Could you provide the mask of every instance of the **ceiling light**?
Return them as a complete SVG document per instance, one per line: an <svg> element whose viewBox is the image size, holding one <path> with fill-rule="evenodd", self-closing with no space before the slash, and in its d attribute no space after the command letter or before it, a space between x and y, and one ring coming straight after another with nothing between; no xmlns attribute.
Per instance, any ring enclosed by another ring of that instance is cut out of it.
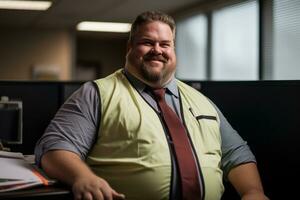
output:
<svg viewBox="0 0 300 200"><path fill-rule="evenodd" d="M48 1L29 1L11 0L0 0L0 9L5 9L22 10L46 10L51 6L52 2Z"/></svg>
<svg viewBox="0 0 300 200"><path fill-rule="evenodd" d="M82 31L90 31L109 32L120 32L125 33L130 31L131 25L130 23L115 23L103 22L99 22L83 21L85 22L80 22L77 26L77 30Z"/></svg>

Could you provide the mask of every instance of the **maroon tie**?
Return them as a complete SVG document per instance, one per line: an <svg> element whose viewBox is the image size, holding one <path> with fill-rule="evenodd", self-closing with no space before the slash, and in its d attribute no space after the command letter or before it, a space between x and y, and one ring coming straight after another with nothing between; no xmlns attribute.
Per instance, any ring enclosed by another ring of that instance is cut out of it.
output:
<svg viewBox="0 0 300 200"><path fill-rule="evenodd" d="M174 146L176 156L179 169L181 183L182 189L182 194L183 200L201 200L201 194L198 169L187 133L185 128L180 120L176 114L167 104L165 100L165 89L165 88L152 90L155 98L158 104L162 114L165 123L167 127Z"/></svg>

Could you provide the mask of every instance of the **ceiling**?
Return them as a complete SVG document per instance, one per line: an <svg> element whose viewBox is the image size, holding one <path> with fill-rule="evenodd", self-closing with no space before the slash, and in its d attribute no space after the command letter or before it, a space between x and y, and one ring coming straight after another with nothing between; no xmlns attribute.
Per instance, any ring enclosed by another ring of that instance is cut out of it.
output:
<svg viewBox="0 0 300 200"><path fill-rule="evenodd" d="M5 28L74 28L78 22L86 20L95 21L120 22L132 22L136 15L146 10L159 10L171 14L185 9L205 0L53 0L53 5L46 11L31 11L9 10L0 10L0 29Z"/></svg>

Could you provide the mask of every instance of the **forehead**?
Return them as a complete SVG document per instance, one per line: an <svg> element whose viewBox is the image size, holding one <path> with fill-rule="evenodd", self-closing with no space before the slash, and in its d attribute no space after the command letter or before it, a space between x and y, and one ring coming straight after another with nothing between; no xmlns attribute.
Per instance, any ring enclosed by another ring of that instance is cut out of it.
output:
<svg viewBox="0 0 300 200"><path fill-rule="evenodd" d="M155 22L150 22L140 25L135 35L136 38L150 38L164 40L173 40L173 33L169 25L165 23L158 21L153 21Z"/></svg>

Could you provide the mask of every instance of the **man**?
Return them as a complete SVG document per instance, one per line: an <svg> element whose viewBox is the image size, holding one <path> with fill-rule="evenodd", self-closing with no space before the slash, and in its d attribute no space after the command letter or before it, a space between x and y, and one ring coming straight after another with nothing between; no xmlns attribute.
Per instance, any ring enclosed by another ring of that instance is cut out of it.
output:
<svg viewBox="0 0 300 200"><path fill-rule="evenodd" d="M211 200L220 199L223 192L222 175L224 170L224 178L230 181L237 190L243 200L267 200L262 188L254 157L246 144L230 126L220 111L205 97L197 91L174 78L176 66L176 57L174 48L175 30L174 20L168 15L158 12L146 12L139 15L133 23L127 49L126 62L124 69L120 70L105 78L84 84L61 108L38 143L36 149L37 161L48 175L64 182L72 187L75 199L179 199L202 199ZM164 110L166 106L155 94L164 87L162 96L166 98L166 102L179 121L173 124L169 123ZM183 129L182 139L176 139L172 128L174 124L180 125L175 129ZM180 140L185 140L186 144L178 148ZM181 160L189 162L187 167ZM184 149L184 156L179 152ZM194 175L189 175L191 170Z"/></svg>

